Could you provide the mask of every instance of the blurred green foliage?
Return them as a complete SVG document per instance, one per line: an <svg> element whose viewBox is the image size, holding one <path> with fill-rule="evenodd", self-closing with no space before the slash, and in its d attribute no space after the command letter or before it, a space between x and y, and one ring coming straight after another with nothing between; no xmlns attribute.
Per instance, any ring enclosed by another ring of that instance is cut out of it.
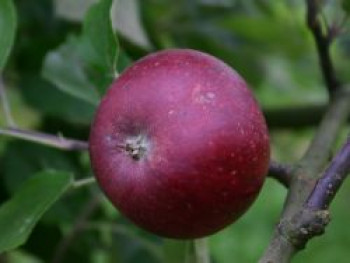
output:
<svg viewBox="0 0 350 263"><path fill-rule="evenodd" d="M238 71L248 82L264 108L275 109L285 106L312 105L326 102L327 95L323 85L313 40L306 27L304 1L298 0L273 1L261 0L145 0L133 1L138 8L127 12L135 12L148 38L149 46L140 46L127 36L120 33L118 45L108 19L109 0L102 1L83 19L68 20L54 11L58 1L48 0L16 0L18 27L14 45L3 75L6 85L15 119L20 126L51 133L61 133L68 137L87 140L90 124L96 105L113 78L135 59L142 55L159 49L180 47L202 50L222 59ZM100 192L95 185L67 193L42 217L25 245L4 255L9 263L49 262L61 253L59 262L71 262L170 263L183 262L189 247L188 243L162 239L138 229L119 214L107 200L103 199L86 225L75 234L74 238L62 252L61 242L68 242L67 237L87 204ZM286 192L280 184L268 179L257 201L242 219L209 239L213 263L246 262L256 262L268 243L274 226L278 220ZM26 182L41 172L51 170L74 174L75 179L92 176L86 153L67 153L26 142L0 138L0 201L5 202ZM335 259L339 263L347 263L349 258L350 230L347 225L350 214L347 197L350 193L350 182L346 183L332 206L333 219L325 235L310 242L306 250L298 255L294 262L327 263ZM313 128L295 129L291 128L287 130L271 130L272 154L274 159L291 162L301 157L313 133ZM344 81L350 81L350 34L342 34L331 50L340 76ZM331 21L339 23L343 15L350 10L346 0L334 4L328 3L325 10ZM13 32L10 26L4 27L2 15L0 21L0 54L9 54L9 45L6 50L1 42ZM116 9L122 8L127 0L120 0ZM0 115L0 125L5 126L5 119Z"/></svg>
<svg viewBox="0 0 350 263"><path fill-rule="evenodd" d="M0 70L2 71L8 57L14 40L16 24L17 24L15 8L13 2L9 0L5 0L0 2L0 32L2 32L2 36L0 39Z"/></svg>

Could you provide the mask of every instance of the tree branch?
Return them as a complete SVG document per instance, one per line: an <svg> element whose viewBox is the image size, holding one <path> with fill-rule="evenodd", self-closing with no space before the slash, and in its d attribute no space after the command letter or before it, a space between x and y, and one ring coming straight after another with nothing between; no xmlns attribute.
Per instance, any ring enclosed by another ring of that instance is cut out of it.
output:
<svg viewBox="0 0 350 263"><path fill-rule="evenodd" d="M271 161L270 164L268 174L268 176L275 179L287 188L288 188L292 179L293 174L292 173L292 167L288 165L278 163L274 161Z"/></svg>
<svg viewBox="0 0 350 263"><path fill-rule="evenodd" d="M327 169L323 175L318 181L313 191L309 197L306 205L309 209L316 210L324 210L328 208L334 197L337 192L349 173L350 173L350 134L347 141L342 148L333 159L330 165Z"/></svg>
<svg viewBox="0 0 350 263"><path fill-rule="evenodd" d="M292 171L292 177L287 197L279 224L276 227L271 241L265 253L259 262L262 263L286 263L290 261L294 254L298 252L305 244L309 238L310 233L317 234L321 234L324 228L329 221L328 211L312 211L309 209L305 209L305 203L312 192L320 175L324 169L329 158L331 150L333 146L338 133L350 112L350 92L347 90L340 90L335 93L328 110L323 119L305 155Z"/></svg>
<svg viewBox="0 0 350 263"><path fill-rule="evenodd" d="M309 239L314 236L322 234L330 219L328 211L324 210L329 204L346 175L339 176L339 172L347 173L348 164L346 166L347 147L340 152L327 170L322 178L318 180L327 162L337 134L349 115L350 111L350 93L340 83L336 77L329 50L331 42L334 37L327 26L326 32L323 32L323 26L320 20L319 12L320 6L320 1L314 0L306 0L307 8L307 22L309 27L313 34L316 44L321 68L323 75L330 97L330 104L316 133L309 147L301 161L297 164L292 172L292 177L289 190L279 224L275 228L272 239L259 263L288 263L297 252L305 246Z"/></svg>
<svg viewBox="0 0 350 263"><path fill-rule="evenodd" d="M56 136L48 134L33 131L29 131L15 128L0 128L0 135L2 135L16 138L29 141L38 143L57 148L64 150L73 150L84 151L88 149L88 143L83 141L65 138L60 136Z"/></svg>
<svg viewBox="0 0 350 263"><path fill-rule="evenodd" d="M303 171L303 176L306 178L315 178L319 175L318 173L322 171L329 160L331 155L332 148L337 137L337 135L341 127L345 124L350 112L350 91L349 87L344 87L344 88L336 92L333 99L330 104L326 113L316 132L312 141L305 154L298 165L298 169Z"/></svg>
<svg viewBox="0 0 350 263"><path fill-rule="evenodd" d="M323 30L319 15L320 11L320 1L314 0L306 0L307 6L307 24L313 35L317 48L320 64L326 86L327 86L328 92L331 97L333 96L335 90L337 90L341 85L336 77L334 67L330 55L330 45L333 39L333 35L330 29L326 27L326 32Z"/></svg>
<svg viewBox="0 0 350 263"><path fill-rule="evenodd" d="M340 187L350 172L350 136L349 136L346 143L336 155L328 167L324 172L321 178L317 181L316 185L301 209L293 217L291 221L288 221L281 225L279 229L283 237L288 237L288 241L294 249L294 254L298 250L304 248L306 244L311 238L324 233L325 228L330 221L330 214L328 210L329 206Z"/></svg>

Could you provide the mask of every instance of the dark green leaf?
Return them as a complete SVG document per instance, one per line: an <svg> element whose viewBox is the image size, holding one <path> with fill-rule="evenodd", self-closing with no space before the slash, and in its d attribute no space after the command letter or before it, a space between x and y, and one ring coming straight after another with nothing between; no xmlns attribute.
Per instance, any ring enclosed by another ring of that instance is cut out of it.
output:
<svg viewBox="0 0 350 263"><path fill-rule="evenodd" d="M132 61L130 57L124 52L121 49L121 52L120 52L117 64L118 71L121 72L127 68L127 67L131 65Z"/></svg>
<svg viewBox="0 0 350 263"><path fill-rule="evenodd" d="M97 57L98 66L102 68L107 76L111 78L111 81L115 77L116 73L116 67L118 52L118 47L117 40L112 27L110 16L110 11L112 3L112 0L100 0L99 2L90 7L84 19L83 28L84 36L87 38ZM106 87L102 87L101 93L104 94Z"/></svg>
<svg viewBox="0 0 350 263"><path fill-rule="evenodd" d="M345 12L348 14L350 13L350 1L348 0L343 0L342 2L342 6Z"/></svg>
<svg viewBox="0 0 350 263"><path fill-rule="evenodd" d="M60 151L59 150L24 141L15 140L8 143L3 156L4 162L2 166L3 172L2 178L9 194L13 194L18 190L22 183L30 178L35 174L43 170L57 170L77 174L80 172L76 167L76 163L72 157L72 153Z"/></svg>
<svg viewBox="0 0 350 263"><path fill-rule="evenodd" d="M42 71L43 77L52 83L56 85L56 87L71 95L95 105L99 102L99 96L95 86L92 83L84 69L85 62L78 52L81 47L81 40L76 37L72 36L67 39L67 41L56 50L49 53L48 54L45 59Z"/></svg>
<svg viewBox="0 0 350 263"><path fill-rule="evenodd" d="M74 174L77 178L84 176L91 176L88 168L84 169L80 167L80 161L78 158L77 153L60 151L56 149L37 144L18 140L8 142L3 155L3 163L2 167L3 171L3 183L6 190L2 192L12 195L21 187L21 184L37 173L43 170L56 170ZM53 224L73 222L79 211L89 197L90 192L84 188L66 195L53 205L45 214L42 219L45 224Z"/></svg>
<svg viewBox="0 0 350 263"><path fill-rule="evenodd" d="M12 0L1 0L0 3L0 71L2 71L6 63L7 59L9 55L14 41L17 22L16 11Z"/></svg>
<svg viewBox="0 0 350 263"><path fill-rule="evenodd" d="M188 262L186 261L187 257L188 252L189 253L191 245L191 241L181 241L166 239L163 246L164 252L164 262L171 263Z"/></svg>
<svg viewBox="0 0 350 263"><path fill-rule="evenodd" d="M25 182L16 194L8 201L0 207L0 253L17 247L25 243L35 225L48 208L68 189L72 181L72 177L71 174L63 172L54 172L41 172Z"/></svg>
<svg viewBox="0 0 350 263"><path fill-rule="evenodd" d="M113 254L111 254L113 262L119 262L132 263L154 263L167 262L162 260L161 248L157 242L159 241L154 239L152 235L137 233L132 232L130 227L121 224L115 226L111 228L105 228L104 231L109 231L106 233L113 233L113 247L112 245Z"/></svg>
<svg viewBox="0 0 350 263"><path fill-rule="evenodd" d="M36 75L25 75L23 74L19 82L20 89L27 103L36 110L45 115L61 119L66 121L75 125L79 124L88 125L90 124L95 110L95 106L74 96L72 96L60 89L56 89L54 85ZM62 102L64 102L64 107L62 107Z"/></svg>
<svg viewBox="0 0 350 263"><path fill-rule="evenodd" d="M42 74L46 79L63 91L75 97L95 105L99 102L100 98L114 79L116 74L118 48L117 41L112 28L110 16L111 0L101 0L100 2L91 6L84 20L83 33L81 36L70 36L65 43L61 45L58 49L48 53L45 59Z"/></svg>

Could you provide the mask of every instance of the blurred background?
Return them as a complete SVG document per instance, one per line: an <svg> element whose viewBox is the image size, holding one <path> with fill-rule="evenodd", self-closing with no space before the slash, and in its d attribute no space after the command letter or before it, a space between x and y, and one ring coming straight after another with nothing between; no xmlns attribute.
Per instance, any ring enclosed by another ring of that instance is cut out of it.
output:
<svg viewBox="0 0 350 263"><path fill-rule="evenodd" d="M292 164L301 157L326 106L328 98L319 69L317 55L313 39L305 24L305 1L299 0L270 1L262 0L119 0L113 3L112 15L113 26L117 34L120 47L118 66L120 72L133 61L153 51L168 48L190 48L205 51L223 60L239 72L249 84L264 111L270 128L272 144L272 159ZM62 88L62 84L82 87L89 86L98 69L93 72L83 66L82 58L90 57L81 42L82 21L87 9L95 0L15 0L18 14L18 28L15 45L3 76L15 120L19 127L53 134L62 133L67 137L88 140L89 126L96 107L92 102L93 94L78 95L73 91ZM95 201L100 192L96 185L67 194L46 213L24 246L7 254L7 262L21 263L42 262L89 262L152 263L164 262L171 263L182 262L180 256L187 244L158 238L135 227L125 219L104 199L100 202ZM209 238L210 250L214 263L256 262L268 244L274 226L278 221L286 193L285 187L268 178L257 201L238 222ZM86 153L65 152L35 144L1 137L0 142L0 202L9 198L25 179L44 169L55 169L73 172L76 178L83 178L91 175L89 159ZM303 252L299 253L293 262L327 263L335 260L339 263L348 263L350 256L349 200L350 186L349 180L340 191L331 209L333 219L324 235L311 241ZM338 76L344 81L350 81L350 34L345 29L331 48ZM328 21L340 23L345 13L341 6L341 1L325 1L324 13ZM90 216L84 228L72 233L71 229L90 208ZM344 140L349 128L338 138L339 144ZM0 125L5 126L3 113L0 117Z"/></svg>

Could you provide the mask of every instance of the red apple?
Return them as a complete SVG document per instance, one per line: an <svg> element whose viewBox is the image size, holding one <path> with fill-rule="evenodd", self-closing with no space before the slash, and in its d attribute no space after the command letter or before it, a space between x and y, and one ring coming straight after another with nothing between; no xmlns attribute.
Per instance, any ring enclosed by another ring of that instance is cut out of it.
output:
<svg viewBox="0 0 350 263"><path fill-rule="evenodd" d="M244 81L235 71L218 59L198 51L176 49L154 53L136 62L129 68L114 82L101 102L91 129L90 142L90 153L93 170L100 186L113 204L128 218L139 226L160 236L185 239L190 238L197 238L215 233L240 217L253 202L262 186L269 163L269 138L264 118L251 92Z"/></svg>

